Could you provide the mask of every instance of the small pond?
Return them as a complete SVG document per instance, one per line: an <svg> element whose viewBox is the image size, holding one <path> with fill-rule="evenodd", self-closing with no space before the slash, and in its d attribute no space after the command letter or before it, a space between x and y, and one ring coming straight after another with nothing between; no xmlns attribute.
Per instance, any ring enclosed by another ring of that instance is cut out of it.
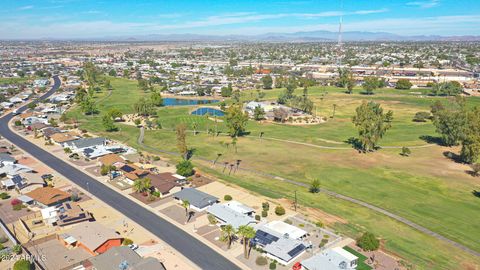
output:
<svg viewBox="0 0 480 270"><path fill-rule="evenodd" d="M163 98L163 105L166 106L180 106L193 105L197 105L208 104L218 102L218 100L196 99L188 99L168 98Z"/></svg>
<svg viewBox="0 0 480 270"><path fill-rule="evenodd" d="M220 110L212 108L206 107L202 107L204 108L199 108L195 110L190 114L195 115L204 115L208 113L209 115L213 116L217 116L219 117L224 116L224 112Z"/></svg>

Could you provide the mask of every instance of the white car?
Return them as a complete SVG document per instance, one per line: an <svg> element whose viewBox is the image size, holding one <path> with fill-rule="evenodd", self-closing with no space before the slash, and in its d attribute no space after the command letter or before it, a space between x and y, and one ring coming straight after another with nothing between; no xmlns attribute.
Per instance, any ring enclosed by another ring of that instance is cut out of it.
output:
<svg viewBox="0 0 480 270"><path fill-rule="evenodd" d="M127 246L133 250L139 249L137 248L140 247L136 244L131 244Z"/></svg>
<svg viewBox="0 0 480 270"><path fill-rule="evenodd" d="M12 111L12 114L14 115L18 115L21 113L16 109Z"/></svg>

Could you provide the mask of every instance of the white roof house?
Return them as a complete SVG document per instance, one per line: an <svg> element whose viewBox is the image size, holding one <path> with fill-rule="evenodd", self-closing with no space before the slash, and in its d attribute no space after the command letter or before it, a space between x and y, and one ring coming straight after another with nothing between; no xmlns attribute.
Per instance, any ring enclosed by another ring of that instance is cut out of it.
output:
<svg viewBox="0 0 480 270"><path fill-rule="evenodd" d="M340 247L336 247L331 249L328 249L309 258L301 262L303 269L310 270L354 270L357 268L358 258L354 255L344 249Z"/></svg>
<svg viewBox="0 0 480 270"><path fill-rule="evenodd" d="M226 225L230 225L236 229L243 225L255 224L256 222L254 218L248 214L253 213L250 211L245 211L240 203L237 202L237 204L233 204L233 208L228 204L215 204L209 207L207 210L208 213L213 215L220 221L219 225L221 226Z"/></svg>
<svg viewBox="0 0 480 270"><path fill-rule="evenodd" d="M272 221L264 225L264 227L266 227L275 232L276 232L281 235L287 235L290 237L288 238L297 239L301 239L308 234L307 233L306 231L292 225L286 223L282 221L276 221Z"/></svg>
<svg viewBox="0 0 480 270"><path fill-rule="evenodd" d="M286 265L292 262L299 257L305 252L309 245L301 240L307 233L305 231L281 221L273 221L269 223L258 225L256 228L257 232L253 242L257 245L261 246L266 253L267 257L276 260L281 264Z"/></svg>
<svg viewBox="0 0 480 270"><path fill-rule="evenodd" d="M24 165L18 164L8 164L10 163L5 164L1 163L3 164L0 164L0 175L5 174L10 177L12 177L21 173L31 172L34 170L29 167Z"/></svg>
<svg viewBox="0 0 480 270"><path fill-rule="evenodd" d="M40 210L42 215L43 221L44 219L46 223L51 225L52 224L56 222L58 218L57 217L57 211L56 207L52 206Z"/></svg>
<svg viewBox="0 0 480 270"><path fill-rule="evenodd" d="M254 209L243 204L237 201L232 200L234 201L230 201L224 204L233 210L240 213L251 216L252 215L256 212L255 211Z"/></svg>

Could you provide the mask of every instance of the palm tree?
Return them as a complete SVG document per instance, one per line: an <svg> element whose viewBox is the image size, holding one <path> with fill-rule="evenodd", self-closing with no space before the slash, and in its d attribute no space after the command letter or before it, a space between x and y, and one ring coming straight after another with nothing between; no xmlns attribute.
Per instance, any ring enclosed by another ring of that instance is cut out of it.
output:
<svg viewBox="0 0 480 270"><path fill-rule="evenodd" d="M192 125L193 131L194 136L196 136L197 123L195 122L194 121Z"/></svg>
<svg viewBox="0 0 480 270"><path fill-rule="evenodd" d="M222 155L221 153L217 153L217 158L215 159L213 164L215 165L218 160Z"/></svg>
<svg viewBox="0 0 480 270"><path fill-rule="evenodd" d="M332 120L335 116L335 114L337 105L335 104L333 104L333 109Z"/></svg>
<svg viewBox="0 0 480 270"><path fill-rule="evenodd" d="M190 202L187 200L182 200L182 207L185 209L186 217L188 217L188 210L190 206Z"/></svg>
<svg viewBox="0 0 480 270"><path fill-rule="evenodd" d="M133 187L136 192L141 193L142 193L150 189L151 187L151 180L148 178L140 178L142 179L137 179L134 183Z"/></svg>
<svg viewBox="0 0 480 270"><path fill-rule="evenodd" d="M256 234L256 233L253 227L247 225L243 225L241 226L240 226L237 233L242 237L242 240L244 248L244 256L247 260L249 257L250 253L250 249L246 247L250 247L250 239L254 238Z"/></svg>
<svg viewBox="0 0 480 270"><path fill-rule="evenodd" d="M144 188L142 179L136 179L138 180L134 181L133 188L136 191L134 192L140 193L144 191Z"/></svg>
<svg viewBox="0 0 480 270"><path fill-rule="evenodd" d="M233 227L230 225L226 225L221 228L221 235L220 239L222 242L226 242L228 245L228 249L230 249L231 245L235 235L235 231Z"/></svg>

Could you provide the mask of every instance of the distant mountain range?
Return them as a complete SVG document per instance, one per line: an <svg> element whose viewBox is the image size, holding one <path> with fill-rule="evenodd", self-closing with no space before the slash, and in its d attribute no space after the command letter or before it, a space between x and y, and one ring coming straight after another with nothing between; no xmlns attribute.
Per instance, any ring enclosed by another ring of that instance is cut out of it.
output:
<svg viewBox="0 0 480 270"><path fill-rule="evenodd" d="M338 33L329 31L311 31L309 32L281 33L269 33L258 35L212 35L188 34L158 34L131 36L116 36L100 38L92 38L87 40L112 41L254 41L287 42L307 42L311 41L336 42L338 39ZM351 31L342 33L342 41L480 41L480 36L449 36L429 35L407 36L400 35L384 32L373 32Z"/></svg>
<svg viewBox="0 0 480 270"><path fill-rule="evenodd" d="M148 42L163 41L167 42L180 41L227 42L229 41L234 42L248 41L251 42L337 42L338 38L338 33L329 31L320 30L318 31L286 33L268 33L257 35L206 35L186 33L184 34L165 34L133 35L109 36L93 38L55 38L49 37L38 40L61 41L59 40L93 41L142 42ZM407 36L384 32L347 31L342 34L342 40L347 42L352 41L480 41L480 36L469 35L457 36L423 35L411 36Z"/></svg>

